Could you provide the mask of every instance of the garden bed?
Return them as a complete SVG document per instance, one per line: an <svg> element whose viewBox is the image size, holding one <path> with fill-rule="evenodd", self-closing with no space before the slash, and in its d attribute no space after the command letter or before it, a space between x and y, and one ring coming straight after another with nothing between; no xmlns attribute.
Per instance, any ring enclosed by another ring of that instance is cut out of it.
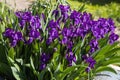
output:
<svg viewBox="0 0 120 80"><path fill-rule="evenodd" d="M82 7L77 10L71 9L69 5L65 2L61 0L60 2L53 3L51 2L49 3L45 1L41 2L37 1L27 9L22 11L15 11L11 10L5 6L5 4L2 5L0 17L0 52L1 50L0 57L0 73L5 79L28 80L52 80L70 80L72 79L77 80L81 79L82 80L87 80L85 79L91 80L95 78L95 80L106 79L108 78L110 80L109 76L116 78L120 78L116 75L119 75L119 67L120 59L120 55L118 54L120 50L118 39L120 37L116 33L115 29L116 29L114 22L111 18L102 18L94 19L91 13L84 12ZM117 66L113 66L112 64L117 64Z"/></svg>

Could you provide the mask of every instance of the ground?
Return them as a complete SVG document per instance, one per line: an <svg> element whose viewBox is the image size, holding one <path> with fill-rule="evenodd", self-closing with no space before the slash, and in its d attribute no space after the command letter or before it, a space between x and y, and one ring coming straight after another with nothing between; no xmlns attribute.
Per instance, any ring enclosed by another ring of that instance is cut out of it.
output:
<svg viewBox="0 0 120 80"><path fill-rule="evenodd" d="M0 0L1 3L1 1L7 3L12 9L17 10L22 10L26 8L28 8L28 7L31 3L33 0Z"/></svg>

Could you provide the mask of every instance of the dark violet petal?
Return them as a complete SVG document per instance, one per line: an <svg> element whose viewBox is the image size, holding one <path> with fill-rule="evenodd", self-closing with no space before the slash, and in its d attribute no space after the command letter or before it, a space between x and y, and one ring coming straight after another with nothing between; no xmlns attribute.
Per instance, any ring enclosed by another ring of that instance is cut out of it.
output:
<svg viewBox="0 0 120 80"><path fill-rule="evenodd" d="M41 25L39 16L32 16L30 22L30 24L31 28L35 30L36 29L41 29Z"/></svg>
<svg viewBox="0 0 120 80"><path fill-rule="evenodd" d="M42 70L46 68L46 64L42 63L40 66L40 70Z"/></svg>
<svg viewBox="0 0 120 80"><path fill-rule="evenodd" d="M59 11L58 10L54 10L52 13L53 16L54 14L56 18L59 14Z"/></svg>
<svg viewBox="0 0 120 80"><path fill-rule="evenodd" d="M90 51L91 53L95 52L98 48L98 41L96 39L92 39L90 42Z"/></svg>
<svg viewBox="0 0 120 80"><path fill-rule="evenodd" d="M30 21L32 13L31 15L31 12L24 12L22 16L22 19L28 21Z"/></svg>
<svg viewBox="0 0 120 80"><path fill-rule="evenodd" d="M15 15L19 18L21 18L23 14L23 12L19 11L14 13L16 14Z"/></svg>
<svg viewBox="0 0 120 80"><path fill-rule="evenodd" d="M72 62L76 62L76 58L74 54L72 53L74 52L69 52L69 54L66 54L65 57L69 63L69 66L72 66Z"/></svg>
<svg viewBox="0 0 120 80"><path fill-rule="evenodd" d="M64 36L64 38L62 40L62 44L65 44L63 45L67 44L68 40L68 38Z"/></svg>
<svg viewBox="0 0 120 80"><path fill-rule="evenodd" d="M70 6L66 5L59 5L59 9L60 9L62 14L64 14L64 13L69 11L70 10Z"/></svg>
<svg viewBox="0 0 120 80"><path fill-rule="evenodd" d="M31 30L30 29L29 36L34 38L35 39L39 37L40 35L40 33L36 30Z"/></svg>
<svg viewBox="0 0 120 80"><path fill-rule="evenodd" d="M109 43L112 44L116 41L118 40L119 36L117 34L113 33L111 33L109 37Z"/></svg>
<svg viewBox="0 0 120 80"><path fill-rule="evenodd" d="M25 44L31 44L33 41L34 40L33 37L29 37L29 39L28 40L24 40Z"/></svg>
<svg viewBox="0 0 120 80"><path fill-rule="evenodd" d="M84 70L88 73L89 72L90 72L91 69L89 67Z"/></svg>
<svg viewBox="0 0 120 80"><path fill-rule="evenodd" d="M10 46L13 47L15 47L17 43L17 40L11 40Z"/></svg>
<svg viewBox="0 0 120 80"><path fill-rule="evenodd" d="M43 63L47 63L49 61L50 57L50 55L45 53L43 53L40 58L41 62Z"/></svg>
<svg viewBox="0 0 120 80"><path fill-rule="evenodd" d="M21 32L16 32L17 36L18 36L18 40L22 40L23 39L22 34Z"/></svg>
<svg viewBox="0 0 120 80"><path fill-rule="evenodd" d="M19 27L20 25L21 29L23 29L26 23L26 21L24 20L20 20L19 23Z"/></svg>
<svg viewBox="0 0 120 80"><path fill-rule="evenodd" d="M73 20L74 24L74 25L78 25L80 22L80 15L82 15L78 12L74 10L74 12L73 10L70 16L70 19Z"/></svg>
<svg viewBox="0 0 120 80"><path fill-rule="evenodd" d="M46 42L47 44L51 44L49 43L53 42L53 38L51 37L49 37Z"/></svg>

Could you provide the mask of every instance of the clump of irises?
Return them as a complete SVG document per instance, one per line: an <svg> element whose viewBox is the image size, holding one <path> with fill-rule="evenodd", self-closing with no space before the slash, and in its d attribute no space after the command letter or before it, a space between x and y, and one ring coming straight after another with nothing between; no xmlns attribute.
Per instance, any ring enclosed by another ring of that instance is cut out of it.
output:
<svg viewBox="0 0 120 80"><path fill-rule="evenodd" d="M59 5L52 13L52 17L47 23L44 21L44 25L41 25L43 21L42 20L45 20L46 16L43 13L41 14L34 15L30 12L28 11L25 12L19 11L15 13L19 23L18 25L19 29L17 29L7 28L3 34L5 37L9 39L11 48L12 47L16 47L17 45L20 41L24 43L25 45L34 44L34 41L39 40L38 44L42 42L43 41L45 42L47 46L51 46L53 44L57 43L64 47L63 51L60 51L63 53L58 53L63 56L66 61L67 66L74 66L75 63L79 63L78 60L79 57L75 55L78 53L74 53L74 48L80 40L82 43L85 39L85 43L82 48L87 48L85 47L89 46L89 50L87 50L85 54L80 53L83 61L86 64L88 64L88 67L86 68L86 72L88 72L92 69L93 69L96 62L91 56L94 52L100 49L99 42L101 39L105 38L107 39L107 43L112 45L119 37L118 35L114 33L115 28L116 28L114 23L112 19L98 18L100 19L96 20L93 19L91 14L86 12L80 12L75 10L71 10L69 6L65 5ZM49 55L49 53L42 52L40 59L40 70L41 70L45 69L48 63L49 63L52 58L53 57ZM46 24L47 24L46 31L49 34L44 35L43 29ZM42 16L44 15L44 17L41 17L42 14Z"/></svg>

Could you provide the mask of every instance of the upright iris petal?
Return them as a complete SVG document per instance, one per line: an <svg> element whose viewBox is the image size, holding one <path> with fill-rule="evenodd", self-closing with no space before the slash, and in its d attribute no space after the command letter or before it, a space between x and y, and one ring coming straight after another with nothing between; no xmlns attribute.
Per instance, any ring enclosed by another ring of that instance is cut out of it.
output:
<svg viewBox="0 0 120 80"><path fill-rule="evenodd" d="M59 5L59 10L60 8L61 14L62 22L66 22L66 20L67 20L69 16L68 15L69 10L70 12L70 7L68 6L63 5Z"/></svg>
<svg viewBox="0 0 120 80"><path fill-rule="evenodd" d="M70 6L64 5L59 5L59 7L61 11L62 14L64 14L64 13L69 11L70 10Z"/></svg>
<svg viewBox="0 0 120 80"><path fill-rule="evenodd" d="M70 17L71 21L72 19L74 23L74 25L78 25L80 22L80 15L82 15L78 12L74 10L71 14Z"/></svg>
<svg viewBox="0 0 120 80"><path fill-rule="evenodd" d="M22 19L28 21L30 21L32 13L31 15L31 12L24 12L22 16Z"/></svg>

